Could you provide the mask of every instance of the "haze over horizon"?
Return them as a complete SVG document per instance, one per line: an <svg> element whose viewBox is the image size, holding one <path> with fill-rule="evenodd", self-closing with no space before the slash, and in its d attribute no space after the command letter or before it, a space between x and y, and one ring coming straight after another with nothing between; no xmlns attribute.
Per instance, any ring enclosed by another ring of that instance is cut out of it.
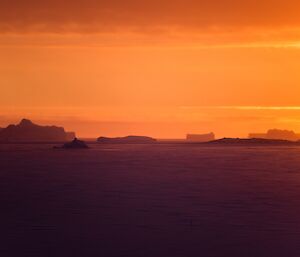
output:
<svg viewBox="0 0 300 257"><path fill-rule="evenodd" d="M300 3L292 0L284 1L272 0L234 2L230 0L198 1L191 0L183 1L145 1L127 0L100 1L90 0L65 1L51 0L37 1L3 0L0 9L0 74L1 82L0 105L0 127L16 122L24 116L42 124L56 124L75 131L80 137L115 136L139 134L162 138L183 138L186 133L203 133L214 131L218 137L229 136L245 136L250 132L263 132L271 128L288 129L300 132L300 76L299 72L300 58L300 18L298 13Z"/></svg>

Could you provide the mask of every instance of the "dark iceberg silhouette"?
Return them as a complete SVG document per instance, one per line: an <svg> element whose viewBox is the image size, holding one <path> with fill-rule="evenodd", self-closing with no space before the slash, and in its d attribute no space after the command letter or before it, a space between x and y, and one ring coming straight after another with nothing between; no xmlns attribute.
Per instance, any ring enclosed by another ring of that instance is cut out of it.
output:
<svg viewBox="0 0 300 257"><path fill-rule="evenodd" d="M139 144L156 143L157 141L157 140L153 138L145 136L127 136L125 137L119 137L113 138L103 137L99 137L97 140L98 143L108 143L125 144Z"/></svg>
<svg viewBox="0 0 300 257"><path fill-rule="evenodd" d="M63 141L72 140L75 136L75 132L66 132L63 127L51 126L42 126L35 124L31 121L27 119L22 119L20 123L16 125L10 125L7 127L0 130L0 141L3 142L44 142Z"/></svg>
<svg viewBox="0 0 300 257"><path fill-rule="evenodd" d="M68 149L85 149L89 148L87 144L83 141L79 140L76 138L74 138L74 140L70 142L65 143L62 147L59 148Z"/></svg>

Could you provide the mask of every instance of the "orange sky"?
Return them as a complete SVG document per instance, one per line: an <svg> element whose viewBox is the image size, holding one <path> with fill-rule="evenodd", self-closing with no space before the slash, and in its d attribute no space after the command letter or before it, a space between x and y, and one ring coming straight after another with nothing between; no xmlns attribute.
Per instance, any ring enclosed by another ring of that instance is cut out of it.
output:
<svg viewBox="0 0 300 257"><path fill-rule="evenodd" d="M255 0L236 1L230 0L183 1L157 0L148 1L120 0L100 1L86 0L68 1L2 0L0 11L0 126L5 126L10 122L15 122L23 116L43 124L54 123L76 131L79 136L120 136L130 134L144 134L157 137L184 137L186 133L203 133L213 131L219 136L246 136L248 132L263 132L269 128L286 128L300 131L300 72L300 17L297 11L300 7L299 1Z"/></svg>

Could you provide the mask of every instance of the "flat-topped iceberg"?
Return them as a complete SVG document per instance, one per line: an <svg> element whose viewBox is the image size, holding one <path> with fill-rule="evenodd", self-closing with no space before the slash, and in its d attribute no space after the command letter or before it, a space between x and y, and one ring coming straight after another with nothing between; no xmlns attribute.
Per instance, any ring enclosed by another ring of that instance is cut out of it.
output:
<svg viewBox="0 0 300 257"><path fill-rule="evenodd" d="M98 143L108 143L125 144L139 144L156 143L157 141L157 140L153 138L145 136L127 136L125 137L119 137L113 138L103 137L99 137L97 140Z"/></svg>

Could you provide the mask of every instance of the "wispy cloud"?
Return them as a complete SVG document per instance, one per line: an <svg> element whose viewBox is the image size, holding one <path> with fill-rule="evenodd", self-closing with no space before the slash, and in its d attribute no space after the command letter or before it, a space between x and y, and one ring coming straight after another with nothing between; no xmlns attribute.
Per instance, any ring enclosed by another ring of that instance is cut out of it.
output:
<svg viewBox="0 0 300 257"><path fill-rule="evenodd" d="M299 1L293 0L262 0L258 1L248 0L241 1L207 0L200 1L196 0L142 0L109 0L64 0L45 0L41 1L29 0L2 0L0 11L0 34L47 34L51 33L59 35L72 34L104 34L111 33L115 35L130 33L137 35L143 35L149 41L164 36L169 39L178 37L186 38L193 42L203 42L209 44L240 46L240 42L245 43L246 47L262 47L259 43L281 47L297 47L300 31Z"/></svg>
<svg viewBox="0 0 300 257"><path fill-rule="evenodd" d="M281 110L291 110L300 111L300 106L182 106L179 108L184 109L214 109L233 110L274 110L272 111Z"/></svg>

